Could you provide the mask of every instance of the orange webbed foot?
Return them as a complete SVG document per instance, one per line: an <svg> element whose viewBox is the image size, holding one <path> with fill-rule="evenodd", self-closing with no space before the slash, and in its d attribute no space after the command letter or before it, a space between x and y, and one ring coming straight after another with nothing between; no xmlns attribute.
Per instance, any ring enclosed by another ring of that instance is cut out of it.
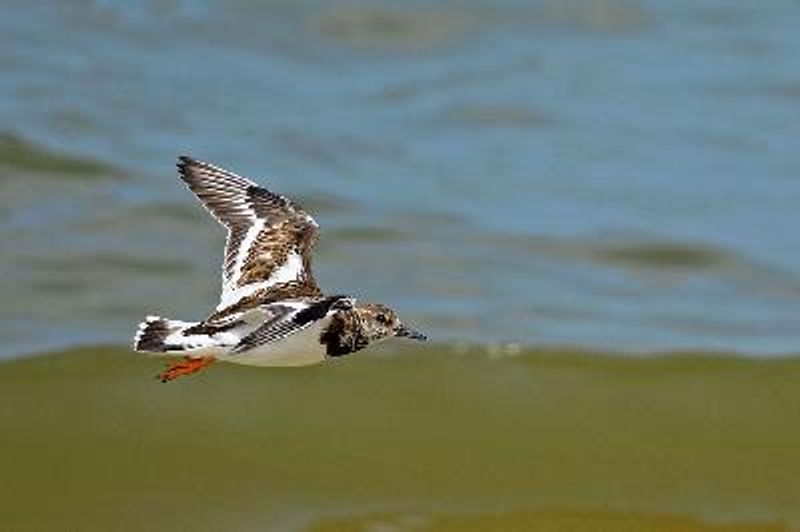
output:
<svg viewBox="0 0 800 532"><path fill-rule="evenodd" d="M183 361L176 363L172 365L158 376L159 380L164 383L174 380L180 377L193 374L209 366L214 361L214 357L200 357L196 358L190 357L185 357Z"/></svg>

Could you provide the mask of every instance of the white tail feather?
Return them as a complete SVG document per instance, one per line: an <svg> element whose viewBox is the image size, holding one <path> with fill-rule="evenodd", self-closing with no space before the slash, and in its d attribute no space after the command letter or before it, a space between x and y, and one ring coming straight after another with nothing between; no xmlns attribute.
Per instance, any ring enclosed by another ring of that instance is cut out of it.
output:
<svg viewBox="0 0 800 532"><path fill-rule="evenodd" d="M196 323L167 319L156 316L147 316L144 322L140 323L134 339L134 350L138 352L172 354L196 354L200 351L214 350L219 344L206 334L183 334L186 330L195 325Z"/></svg>

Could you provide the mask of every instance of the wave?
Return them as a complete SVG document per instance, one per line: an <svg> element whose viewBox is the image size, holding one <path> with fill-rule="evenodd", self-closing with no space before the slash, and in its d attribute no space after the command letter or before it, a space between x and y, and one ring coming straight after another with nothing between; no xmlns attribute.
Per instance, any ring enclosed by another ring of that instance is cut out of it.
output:
<svg viewBox="0 0 800 532"><path fill-rule="evenodd" d="M105 163L58 152L39 145L11 132L0 132L0 168L15 171L21 171L31 175L54 174L65 177L74 177L91 178L120 176L120 171L112 166Z"/></svg>

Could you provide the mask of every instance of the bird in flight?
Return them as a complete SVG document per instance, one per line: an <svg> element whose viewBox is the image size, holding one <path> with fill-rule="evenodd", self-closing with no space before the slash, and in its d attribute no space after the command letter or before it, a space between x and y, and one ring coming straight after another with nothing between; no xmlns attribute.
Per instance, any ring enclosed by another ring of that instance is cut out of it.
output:
<svg viewBox="0 0 800 532"><path fill-rule="evenodd" d="M319 228L314 219L295 203L254 183L248 179L213 165L181 156L177 165L180 177L215 219L227 228L222 273L222 290L220 302L210 316L198 323L149 316L139 326L134 341L134 350L138 352L184 357L158 376L163 383L204 369L216 360L255 366L300 366L318 363L330 358L350 354L390 337L404 337L425 341L425 335L404 325L392 309L382 304L357 302L352 296L323 294L314 279L311 263Z"/></svg>

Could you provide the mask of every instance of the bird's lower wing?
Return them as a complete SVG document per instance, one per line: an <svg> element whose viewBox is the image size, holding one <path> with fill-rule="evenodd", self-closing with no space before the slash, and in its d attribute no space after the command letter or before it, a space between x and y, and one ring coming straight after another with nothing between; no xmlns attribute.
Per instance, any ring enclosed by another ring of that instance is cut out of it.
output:
<svg viewBox="0 0 800 532"><path fill-rule="evenodd" d="M273 318L267 321L255 330L241 339L237 345L232 349L231 353L239 353L280 340L309 326L314 321L305 321L296 317L302 312L303 308L284 306Z"/></svg>
<svg viewBox="0 0 800 532"><path fill-rule="evenodd" d="M304 329L321 320L344 305L352 305L354 299L342 296L331 296L320 299L300 302L285 303L277 303L268 307L277 309L274 316L248 335L241 339L233 349L232 353L238 353L281 340Z"/></svg>

